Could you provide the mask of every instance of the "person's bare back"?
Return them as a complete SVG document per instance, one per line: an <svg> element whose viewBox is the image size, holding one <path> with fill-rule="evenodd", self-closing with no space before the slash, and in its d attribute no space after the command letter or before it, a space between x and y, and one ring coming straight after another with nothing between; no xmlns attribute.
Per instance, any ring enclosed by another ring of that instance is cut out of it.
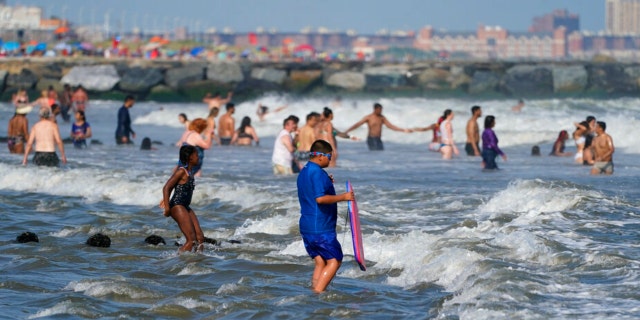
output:
<svg viewBox="0 0 640 320"><path fill-rule="evenodd" d="M218 134L220 138L229 138L233 136L234 129L235 125L235 121L230 113L226 113L220 117L218 123Z"/></svg>

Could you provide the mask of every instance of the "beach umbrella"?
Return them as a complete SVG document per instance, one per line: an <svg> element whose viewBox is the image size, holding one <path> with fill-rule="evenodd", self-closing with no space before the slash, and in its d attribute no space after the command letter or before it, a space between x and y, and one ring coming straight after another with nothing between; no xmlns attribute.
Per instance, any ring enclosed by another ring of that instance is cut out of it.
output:
<svg viewBox="0 0 640 320"><path fill-rule="evenodd" d="M7 42L2 45L2 48L7 51L11 51L18 50L20 47L20 43L13 41L9 42Z"/></svg>
<svg viewBox="0 0 640 320"><path fill-rule="evenodd" d="M69 28L65 26L61 26L54 30L54 34L62 34L67 33L69 32Z"/></svg>
<svg viewBox="0 0 640 320"><path fill-rule="evenodd" d="M161 45L161 43L157 42L153 42L146 44L143 48L143 50L148 51L153 50L160 47Z"/></svg>
<svg viewBox="0 0 640 320"><path fill-rule="evenodd" d="M250 56L251 52L251 50L250 49L246 49L242 51L241 56L241 57L245 57L245 58L249 56Z"/></svg>
<svg viewBox="0 0 640 320"><path fill-rule="evenodd" d="M294 48L293 52L305 52L303 51L310 52L315 52L315 48L312 46L308 44L303 44Z"/></svg>
<svg viewBox="0 0 640 320"><path fill-rule="evenodd" d="M56 50L63 50L67 49L68 51L71 50L71 46L69 44L62 42L58 43L54 46L55 51Z"/></svg>
<svg viewBox="0 0 640 320"><path fill-rule="evenodd" d="M204 52L204 47L195 47L191 49L190 54L193 56L197 56L203 52Z"/></svg>
<svg viewBox="0 0 640 320"><path fill-rule="evenodd" d="M39 43L35 46L35 50L44 51L46 51L47 45L46 43Z"/></svg>
<svg viewBox="0 0 640 320"><path fill-rule="evenodd" d="M94 50L95 48L93 44L89 42L83 42L78 45L78 46L80 49L88 51Z"/></svg>

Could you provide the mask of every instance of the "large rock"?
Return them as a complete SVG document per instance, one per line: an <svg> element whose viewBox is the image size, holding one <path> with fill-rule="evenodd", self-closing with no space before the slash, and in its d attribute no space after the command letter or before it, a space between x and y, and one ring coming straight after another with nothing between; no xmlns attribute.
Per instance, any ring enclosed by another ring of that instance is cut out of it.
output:
<svg viewBox="0 0 640 320"><path fill-rule="evenodd" d="M194 82L204 80L204 68L199 66L190 66L186 67L167 69L164 80L166 84L171 88L178 89L190 82Z"/></svg>
<svg viewBox="0 0 640 320"><path fill-rule="evenodd" d="M50 86L51 87L56 91L60 93L63 89L63 85L58 79L50 78L42 78L37 82L36 86L36 90L40 92L44 90L48 90Z"/></svg>
<svg viewBox="0 0 640 320"><path fill-rule="evenodd" d="M637 87L640 88L640 66L635 65L637 66L629 66L624 68L624 72L631 80L635 82Z"/></svg>
<svg viewBox="0 0 640 320"><path fill-rule="evenodd" d="M442 68L428 68L418 73L417 78L417 84L421 87L427 89L440 90L445 89L449 89L452 87L448 81L451 75L450 71L446 69Z"/></svg>
<svg viewBox="0 0 640 320"><path fill-rule="evenodd" d="M7 76L8 76L8 72L4 70L0 70L0 93L5 88Z"/></svg>
<svg viewBox="0 0 640 320"><path fill-rule="evenodd" d="M530 96L549 95L553 93L553 78L552 71L546 66L524 65L518 65L507 70L502 82L502 89L509 94L519 96Z"/></svg>
<svg viewBox="0 0 640 320"><path fill-rule="evenodd" d="M295 92L303 92L307 91L311 89L316 85L321 83L322 78L323 74L322 70L291 70L289 76L285 81L285 87L289 90Z"/></svg>
<svg viewBox="0 0 640 320"><path fill-rule="evenodd" d="M366 79L364 74L360 72L348 71L340 71L342 72L337 72L330 75L325 79L325 84L328 86L351 91L356 91L361 90L365 87L366 83Z"/></svg>
<svg viewBox="0 0 640 320"><path fill-rule="evenodd" d="M501 79L500 75L492 71L478 70L473 73L473 76L469 85L468 93L473 94L494 93L498 89Z"/></svg>
<svg viewBox="0 0 640 320"><path fill-rule="evenodd" d="M19 74L9 74L6 81L6 85L9 87L18 88L29 89L33 88L38 79L37 75L28 69L22 69Z"/></svg>
<svg viewBox="0 0 640 320"><path fill-rule="evenodd" d="M391 66L385 66L365 67L363 71L366 81L366 88L369 89L376 90L392 88L404 87L408 85L407 76L409 73L409 67L402 65L397 66L393 65Z"/></svg>
<svg viewBox="0 0 640 320"><path fill-rule="evenodd" d="M588 84L588 74L584 66L578 65L572 66L551 66L553 78L554 93L563 93L580 92L584 91Z"/></svg>
<svg viewBox="0 0 640 320"><path fill-rule="evenodd" d="M211 64L207 68L206 79L211 80L222 83L236 83L244 81L244 77L241 66L236 63L232 62L216 62Z"/></svg>
<svg viewBox="0 0 640 320"><path fill-rule="evenodd" d="M77 66L72 68L60 81L64 84L68 84L72 86L81 86L90 91L103 92L112 90L116 84L120 81L120 78L115 67L112 65L94 65L90 66Z"/></svg>
<svg viewBox="0 0 640 320"><path fill-rule="evenodd" d="M637 80L627 74L623 65L615 63L606 63L604 64L594 64L587 67L589 69L589 90L598 92L615 93L633 93L637 92Z"/></svg>
<svg viewBox="0 0 640 320"><path fill-rule="evenodd" d="M155 86L161 83L164 78L160 70L153 68L134 67L125 71L119 83L119 87L122 91L136 93L145 93L150 91Z"/></svg>
<svg viewBox="0 0 640 320"><path fill-rule="evenodd" d="M282 85L287 75L286 71L270 68L254 68L251 72L251 78L258 80L274 83L280 85Z"/></svg>

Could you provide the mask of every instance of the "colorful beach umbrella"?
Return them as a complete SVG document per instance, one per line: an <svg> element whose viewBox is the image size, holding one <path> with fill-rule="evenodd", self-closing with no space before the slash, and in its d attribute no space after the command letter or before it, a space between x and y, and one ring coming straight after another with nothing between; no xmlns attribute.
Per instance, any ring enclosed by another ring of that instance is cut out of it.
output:
<svg viewBox="0 0 640 320"><path fill-rule="evenodd" d="M66 26L61 26L54 30L54 34L62 34L67 33L71 30Z"/></svg>
<svg viewBox="0 0 640 320"><path fill-rule="evenodd" d="M11 51L18 50L20 47L20 43L13 41L9 42L7 42L2 45L2 48L7 51Z"/></svg>

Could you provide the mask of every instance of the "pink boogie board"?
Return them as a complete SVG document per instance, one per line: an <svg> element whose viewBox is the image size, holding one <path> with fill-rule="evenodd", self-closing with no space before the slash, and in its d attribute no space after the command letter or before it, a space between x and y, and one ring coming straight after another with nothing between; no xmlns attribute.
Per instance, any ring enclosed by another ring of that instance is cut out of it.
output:
<svg viewBox="0 0 640 320"><path fill-rule="evenodd" d="M361 231L357 204L355 199L348 201L348 210L353 247L354 251L354 255L355 259L359 266L362 271L366 271L366 269ZM347 192L353 191L351 183L347 180L346 185Z"/></svg>

